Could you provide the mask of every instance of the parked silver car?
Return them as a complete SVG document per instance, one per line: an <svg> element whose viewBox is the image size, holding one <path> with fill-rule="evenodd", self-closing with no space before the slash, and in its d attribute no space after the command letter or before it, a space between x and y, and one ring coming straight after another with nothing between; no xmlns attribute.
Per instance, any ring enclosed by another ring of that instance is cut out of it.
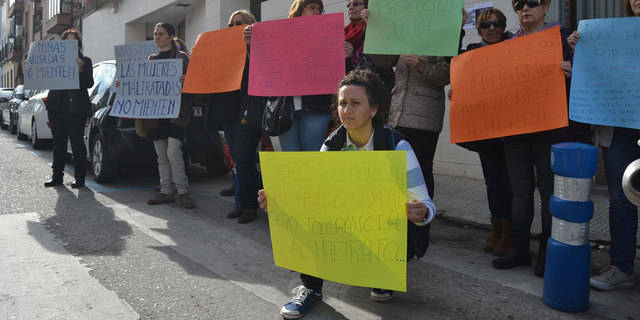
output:
<svg viewBox="0 0 640 320"><path fill-rule="evenodd" d="M17 110L20 104L24 102L28 99L29 94L31 90L29 89L24 89L24 85L18 85L14 90L9 100L7 108L3 109L2 114L2 125L8 127L11 133L16 133L17 123Z"/></svg>

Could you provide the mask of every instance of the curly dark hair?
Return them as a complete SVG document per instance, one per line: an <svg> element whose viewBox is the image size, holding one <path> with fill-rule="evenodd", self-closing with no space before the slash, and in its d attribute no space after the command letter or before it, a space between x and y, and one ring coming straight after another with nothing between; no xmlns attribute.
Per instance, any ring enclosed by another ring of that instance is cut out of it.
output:
<svg viewBox="0 0 640 320"><path fill-rule="evenodd" d="M378 74L368 69L356 69L345 76L339 83L339 88L352 85L364 88L370 106L377 106L378 110L372 121L374 125L382 125L386 124L388 118L390 107L390 95L384 84L378 75ZM334 97L333 109L337 109L338 103L338 94L336 93Z"/></svg>

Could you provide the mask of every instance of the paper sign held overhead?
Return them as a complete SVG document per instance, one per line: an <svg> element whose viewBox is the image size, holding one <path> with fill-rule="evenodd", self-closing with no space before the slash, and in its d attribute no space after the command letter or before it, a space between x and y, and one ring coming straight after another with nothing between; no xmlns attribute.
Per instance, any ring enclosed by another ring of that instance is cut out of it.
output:
<svg viewBox="0 0 640 320"><path fill-rule="evenodd" d="M340 13L302 17L270 21L254 24L252 32L249 84L249 94L257 96L292 96L326 94L336 93L338 82L344 77L345 71L344 38L344 15Z"/></svg>
<svg viewBox="0 0 640 320"><path fill-rule="evenodd" d="M80 89L78 58L78 44L77 40L44 40L31 43L29 50L27 61L24 65L24 86L28 89L50 89L54 90L71 89ZM90 69L93 66L83 66Z"/></svg>
<svg viewBox="0 0 640 320"><path fill-rule="evenodd" d="M462 11L464 0L370 0L369 5L369 15L365 41L364 52L374 54L408 54L432 56L457 56L462 20Z"/></svg>
<svg viewBox="0 0 640 320"><path fill-rule="evenodd" d="M241 89L241 84L245 63L247 50L243 35L244 25L204 33L200 34L192 51L183 89L184 93L197 93L202 94L227 92Z"/></svg>
<svg viewBox="0 0 640 320"><path fill-rule="evenodd" d="M581 20L578 29L581 36L576 48L572 73L572 81L570 101L570 119L590 124L640 129L640 94L637 87L640 82L640 18L626 18Z"/></svg>
<svg viewBox="0 0 640 320"><path fill-rule="evenodd" d="M559 66L563 59L559 27L556 26L530 35L469 51L453 59L451 67L451 83L452 95L450 115L451 139L452 143L464 142L536 132L560 128L568 125L565 77Z"/></svg>
<svg viewBox="0 0 640 320"><path fill-rule="evenodd" d="M125 61L140 61L142 62L147 61L150 55L158 52L158 49L153 40L139 42L120 45L114 47L116 61L124 62Z"/></svg>

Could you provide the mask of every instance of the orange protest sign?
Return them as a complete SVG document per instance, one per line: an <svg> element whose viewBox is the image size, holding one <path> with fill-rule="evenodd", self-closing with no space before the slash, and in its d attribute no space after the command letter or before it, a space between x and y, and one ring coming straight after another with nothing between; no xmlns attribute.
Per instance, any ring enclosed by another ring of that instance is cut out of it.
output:
<svg viewBox="0 0 640 320"><path fill-rule="evenodd" d="M465 53L454 58L451 65L451 80L452 96L450 114L451 142L455 143L479 140L548 130L568 126L568 114L564 73L560 68L563 57L559 27L553 27L546 30Z"/></svg>
<svg viewBox="0 0 640 320"><path fill-rule="evenodd" d="M243 38L243 30L245 25L203 33L199 35L192 51L188 68L184 82L183 93L196 93L200 94L228 92L240 89L246 58L246 44Z"/></svg>

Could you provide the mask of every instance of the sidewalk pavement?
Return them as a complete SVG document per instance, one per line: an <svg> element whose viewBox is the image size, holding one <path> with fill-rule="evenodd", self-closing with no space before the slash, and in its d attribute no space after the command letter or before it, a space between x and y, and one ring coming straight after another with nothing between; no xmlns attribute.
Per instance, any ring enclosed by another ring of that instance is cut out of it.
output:
<svg viewBox="0 0 640 320"><path fill-rule="evenodd" d="M486 194L486 188L483 180L445 175L435 175L435 192L434 201L440 218L447 220L475 226L482 228L490 228L489 220L490 214ZM594 203L594 216L590 224L590 234L589 239L592 244L607 245L610 241L608 214L608 204L609 200L606 187L595 186L592 191L591 199ZM540 208L540 198L536 190L535 201L535 215L531 229L533 234L541 233ZM640 248L640 226L637 239Z"/></svg>

